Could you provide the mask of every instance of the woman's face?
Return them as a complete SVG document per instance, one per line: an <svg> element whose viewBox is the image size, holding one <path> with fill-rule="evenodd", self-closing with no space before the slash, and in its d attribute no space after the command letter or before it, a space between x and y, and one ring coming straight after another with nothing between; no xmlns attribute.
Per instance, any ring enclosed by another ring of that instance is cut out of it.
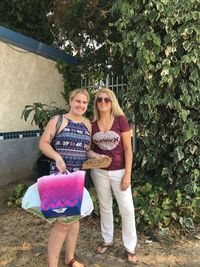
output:
<svg viewBox="0 0 200 267"><path fill-rule="evenodd" d="M112 107L112 101L111 99L106 93L102 92L98 95L96 102L97 102L97 107L100 113L103 112L109 112L110 114Z"/></svg>
<svg viewBox="0 0 200 267"><path fill-rule="evenodd" d="M74 97L70 102L70 112L71 112L76 116L81 116L86 112L88 105L88 101L86 95L85 95L81 93L77 93Z"/></svg>

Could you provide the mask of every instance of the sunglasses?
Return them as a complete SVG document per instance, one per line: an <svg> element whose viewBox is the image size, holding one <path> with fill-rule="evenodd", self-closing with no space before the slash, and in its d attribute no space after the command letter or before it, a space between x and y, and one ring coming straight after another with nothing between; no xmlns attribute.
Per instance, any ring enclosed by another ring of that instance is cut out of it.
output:
<svg viewBox="0 0 200 267"><path fill-rule="evenodd" d="M109 98L107 97L104 98L102 97L97 97L96 102L99 103L103 103L101 102L109 103L113 101Z"/></svg>

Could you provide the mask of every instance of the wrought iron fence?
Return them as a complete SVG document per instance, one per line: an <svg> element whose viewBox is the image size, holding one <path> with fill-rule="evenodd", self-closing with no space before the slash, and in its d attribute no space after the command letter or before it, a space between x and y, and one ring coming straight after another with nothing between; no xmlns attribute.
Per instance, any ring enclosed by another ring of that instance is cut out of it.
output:
<svg viewBox="0 0 200 267"><path fill-rule="evenodd" d="M105 78L95 82L89 79L82 79L81 82L81 87L85 87L90 88L99 89L103 87L106 87L112 90L117 94L121 91L125 91L128 90L128 84L126 78L125 78L122 76L113 76L107 75Z"/></svg>

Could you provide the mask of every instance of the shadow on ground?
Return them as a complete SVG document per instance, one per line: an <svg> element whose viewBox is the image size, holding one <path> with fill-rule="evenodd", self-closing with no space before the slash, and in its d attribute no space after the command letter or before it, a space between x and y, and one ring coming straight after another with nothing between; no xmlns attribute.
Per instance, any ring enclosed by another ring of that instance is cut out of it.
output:
<svg viewBox="0 0 200 267"><path fill-rule="evenodd" d="M43 221L31 214L21 209L9 209L1 207L1 214L0 227L1 231L0 240L0 267L43 267L47 266L47 245L48 235L51 225ZM192 236L186 236L182 237L178 240L167 240L147 241L148 237L143 236L139 236L137 250L138 262L137 266L166 267L182 266L189 267L196 267L200 266L200 242L199 238L200 234L196 231ZM105 256L94 253L97 246L101 241L99 222L90 217L81 221L81 228L76 251L76 256L89 267L125 267L132 266L131 264L127 263L121 238L121 234L120 230L116 230L114 245ZM59 264L59 267L64 267L64 251L62 251Z"/></svg>

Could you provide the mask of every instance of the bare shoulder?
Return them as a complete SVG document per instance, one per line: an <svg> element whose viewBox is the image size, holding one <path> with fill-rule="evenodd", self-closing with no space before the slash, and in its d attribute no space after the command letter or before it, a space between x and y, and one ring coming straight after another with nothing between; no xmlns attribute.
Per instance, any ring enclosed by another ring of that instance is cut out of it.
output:
<svg viewBox="0 0 200 267"><path fill-rule="evenodd" d="M55 115L51 117L49 121L50 122L56 122L58 119L59 115Z"/></svg>
<svg viewBox="0 0 200 267"><path fill-rule="evenodd" d="M52 116L48 122L47 127L46 125L45 129L54 130L55 127L57 123L59 115L54 115L53 118Z"/></svg>
<svg viewBox="0 0 200 267"><path fill-rule="evenodd" d="M89 119L85 117L83 117L83 122L86 126L90 132L91 134L91 123Z"/></svg>

